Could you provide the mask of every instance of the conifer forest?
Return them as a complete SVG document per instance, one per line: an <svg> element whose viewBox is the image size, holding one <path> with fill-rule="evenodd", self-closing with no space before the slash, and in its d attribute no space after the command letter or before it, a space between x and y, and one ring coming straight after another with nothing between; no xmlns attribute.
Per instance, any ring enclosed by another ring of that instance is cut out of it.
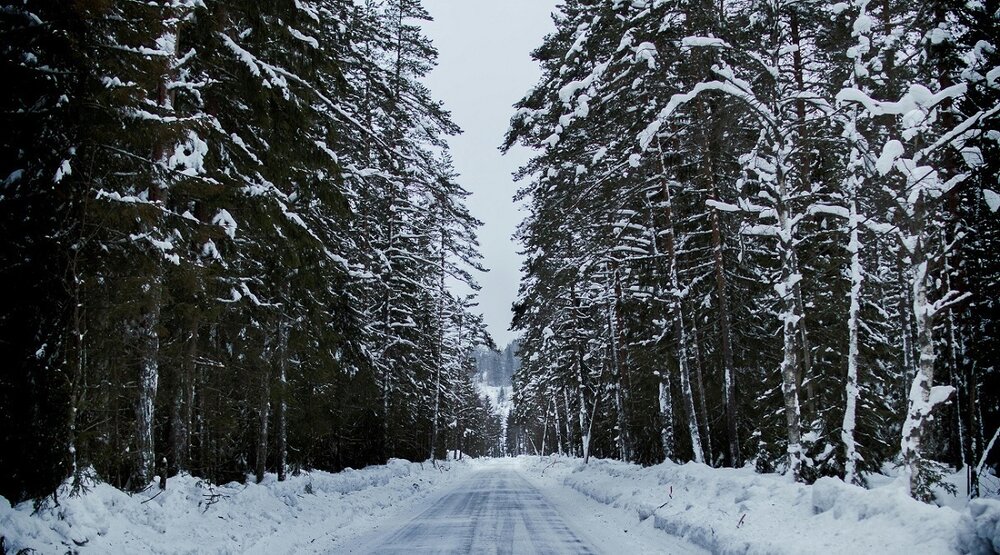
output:
<svg viewBox="0 0 1000 555"><path fill-rule="evenodd" d="M523 334L522 369L515 379L515 413L529 432L547 420L554 436L585 458L590 454L649 464L667 459L786 472L806 483L827 475L864 485L866 475L896 461L905 468L913 497L926 499L944 466L964 468L974 485L1000 425L997 335L1000 144L999 4L995 2L795 1L568 1L555 29L534 54L545 76L519 103L505 144L526 143L538 153L522 171L521 197L531 208L518 233L527 257L514 323Z"/></svg>
<svg viewBox="0 0 1000 555"><path fill-rule="evenodd" d="M434 19L420 0L4 0L0 13L0 496L14 503L85 494L99 482L132 493L170 488L174 477L193 476L209 484L283 482L303 473L445 459L538 455L621 461L644 467L675 463L776 474L803 485L831 478L862 488L896 474L909 497L932 505L941 487L975 498L996 496L1000 422L1000 0L561 0L531 57L541 76L509 110L510 128L492 146L531 152L507 193L523 218L513 237L523 258L511 329L518 339L501 354L484 320L479 280L489 269L479 244L484 224L469 210L470 184L458 173L449 141L463 132L426 82L439 57L423 26Z"/></svg>
<svg viewBox="0 0 1000 555"><path fill-rule="evenodd" d="M123 488L144 488L152 477L188 472L219 482L288 469L361 467L395 457L425 460L456 440L446 424L458 420L480 435L491 418L468 379L472 348L488 341L471 299L450 293L449 279L475 286L478 223L464 207L465 190L455 180L444 139L459 130L420 80L434 63L435 51L416 26L427 15L417 2L287 1L49 1L7 2L2 12L3 62L8 81L3 94L2 282L0 407L2 495L18 500L48 493L69 474L83 481L86 471ZM475 434L462 438L466 452L476 453L487 439Z"/></svg>

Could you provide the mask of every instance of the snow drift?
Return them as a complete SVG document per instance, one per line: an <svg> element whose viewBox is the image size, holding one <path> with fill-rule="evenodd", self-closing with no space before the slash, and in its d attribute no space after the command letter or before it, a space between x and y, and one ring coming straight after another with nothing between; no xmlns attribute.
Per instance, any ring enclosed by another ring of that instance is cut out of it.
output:
<svg viewBox="0 0 1000 555"><path fill-rule="evenodd" d="M340 540L371 528L385 513L407 507L465 474L468 465L459 461L435 466L392 459L388 464L337 473L308 472L279 483L272 473L260 485L232 483L217 487L185 474L170 480L163 494L153 486L144 493L130 495L105 484L96 484L81 496L69 496L67 486L62 487L58 507L49 503L33 515L34 507L30 502L13 506L0 496L0 535L6 536L6 548L11 554L27 548L39 553L62 553L71 552L103 554L164 553L173 554L327 552Z"/></svg>
<svg viewBox="0 0 1000 555"><path fill-rule="evenodd" d="M642 522L652 517L655 528L686 539L717 554L776 554L839 553L920 554L989 553L1000 548L1000 501L989 499L973 501L966 512L924 504L908 497L902 484L894 481L871 490L849 485L837 479L824 478L811 485L797 484L785 476L755 473L752 469L718 469L695 463L680 465L668 463L646 468L611 460L592 460L587 466L574 459L532 459L525 461L531 471L548 476L604 504L633 512Z"/></svg>

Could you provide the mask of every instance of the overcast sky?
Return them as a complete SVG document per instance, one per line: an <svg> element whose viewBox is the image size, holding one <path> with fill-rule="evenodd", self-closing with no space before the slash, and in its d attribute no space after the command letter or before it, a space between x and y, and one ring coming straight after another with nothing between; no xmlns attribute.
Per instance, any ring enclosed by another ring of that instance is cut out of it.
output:
<svg viewBox="0 0 1000 555"><path fill-rule="evenodd" d="M473 193L468 205L472 214L485 223L479 235L486 265L492 271L478 278L481 285L480 306L494 338L501 348L515 336L508 331L511 317L510 307L516 296L521 260L511 236L522 216L511 200L517 189L511 174L528 159L529 152L519 148L502 157L498 150L513 112L512 107L537 81L541 73L529 55L553 28L550 15L559 0L424 0L423 4L435 20L425 25L425 31L439 50L439 65L426 82L437 98L443 101L465 133L449 141L462 184Z"/></svg>

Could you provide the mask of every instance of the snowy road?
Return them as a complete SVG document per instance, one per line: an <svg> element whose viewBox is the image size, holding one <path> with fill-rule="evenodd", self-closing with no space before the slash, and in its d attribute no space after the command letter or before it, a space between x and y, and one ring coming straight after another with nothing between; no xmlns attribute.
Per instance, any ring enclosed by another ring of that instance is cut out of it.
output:
<svg viewBox="0 0 1000 555"><path fill-rule="evenodd" d="M587 500L583 505L577 494L562 486L548 487L544 492L527 480L516 467L505 465L496 465L477 471L457 486L432 501L428 507L408 521L356 543L352 553L390 554L455 554L478 553L501 554L590 554L628 551L632 553L704 553L681 540L657 532L652 538L644 534L637 535L602 517L602 510Z"/></svg>

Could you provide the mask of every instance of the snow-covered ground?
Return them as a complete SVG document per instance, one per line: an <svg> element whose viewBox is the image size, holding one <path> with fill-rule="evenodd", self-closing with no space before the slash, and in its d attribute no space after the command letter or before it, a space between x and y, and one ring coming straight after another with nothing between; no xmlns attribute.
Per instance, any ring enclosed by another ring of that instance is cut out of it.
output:
<svg viewBox="0 0 1000 555"><path fill-rule="evenodd" d="M5 536L7 552L16 553L27 547L34 553L127 554L152 553L174 554L237 553L331 553L343 550L335 547L343 540L365 532L467 476L471 465L463 461L439 463L438 467L393 459L386 465L338 473L312 472L277 482L275 475L268 475L262 484L232 484L212 487L187 475L170 480L163 494L154 488L132 496L100 483L83 496L59 495L59 507L50 504L34 515L31 502L13 507L0 496L0 535Z"/></svg>
<svg viewBox="0 0 1000 555"><path fill-rule="evenodd" d="M807 487L777 475L759 475L748 469L714 469L701 464L663 464L646 468L615 461L544 457L523 457L516 459L462 460L433 465L394 461L386 465L335 474L316 472L293 477L280 484L272 474L260 485L231 484L212 488L192 477L172 478L165 493L155 490L131 496L101 484L79 498L61 494L59 506L46 506L35 514L29 502L13 508L0 497L0 531L11 554L28 547L38 553L326 553L377 552L386 546L416 553L450 547L458 553L467 545L521 546L528 551L555 548L577 552L631 553L838 553L921 554L990 553L1000 551L1000 500L994 497L959 506L934 507L908 499L896 482L884 481L870 491L827 478ZM425 543L408 544L400 538L415 538ZM444 543L427 542L437 533Z"/></svg>
<svg viewBox="0 0 1000 555"><path fill-rule="evenodd" d="M750 469L715 469L695 462L682 465L667 463L646 468L611 460L591 460L587 466L577 459L535 458L525 459L527 471L556 481L632 516L632 522L642 522L719 554L793 554L820 553L939 554L1000 552L1000 502L996 498L973 501L968 508L937 507L920 503L906 496L899 482L890 481L872 490L847 485L838 479L825 478L812 485L798 484L783 476L758 474Z"/></svg>

